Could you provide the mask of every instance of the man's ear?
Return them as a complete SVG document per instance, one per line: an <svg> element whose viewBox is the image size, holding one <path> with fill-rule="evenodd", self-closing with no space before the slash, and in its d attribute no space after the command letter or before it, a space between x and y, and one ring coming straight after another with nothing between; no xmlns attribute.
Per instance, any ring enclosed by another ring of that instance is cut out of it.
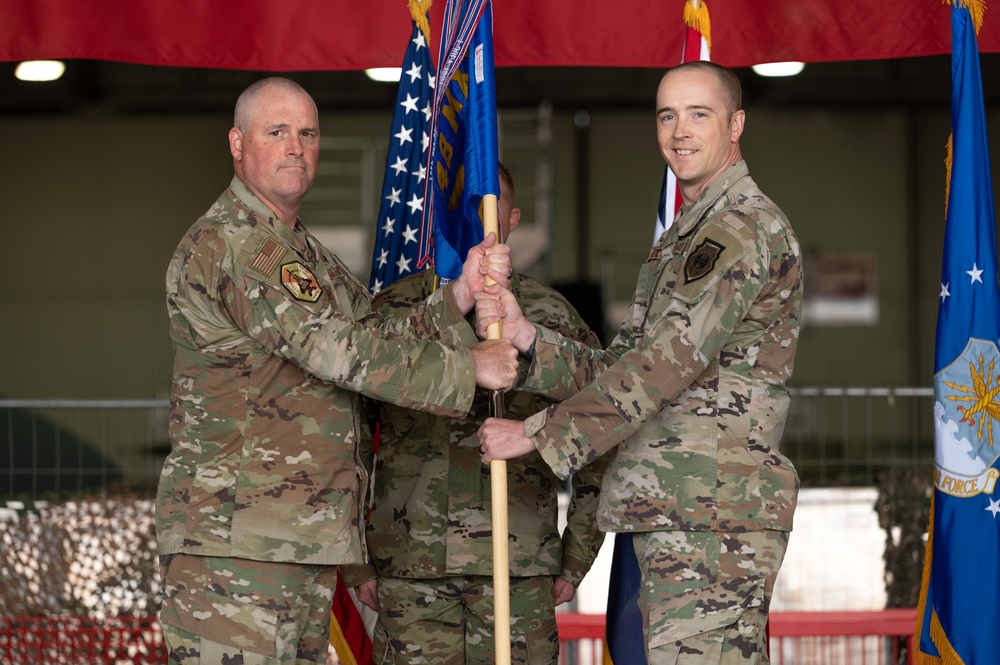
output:
<svg viewBox="0 0 1000 665"><path fill-rule="evenodd" d="M745 111L741 109L734 113L731 122L731 142L738 142L743 132L745 123Z"/></svg>
<svg viewBox="0 0 1000 665"><path fill-rule="evenodd" d="M519 208L515 207L510 210L509 232L513 232L519 223L521 212Z"/></svg>
<svg viewBox="0 0 1000 665"><path fill-rule="evenodd" d="M242 133L238 128L234 127L229 131L228 140L229 138L229 145L231 154L234 160L240 161L242 157Z"/></svg>

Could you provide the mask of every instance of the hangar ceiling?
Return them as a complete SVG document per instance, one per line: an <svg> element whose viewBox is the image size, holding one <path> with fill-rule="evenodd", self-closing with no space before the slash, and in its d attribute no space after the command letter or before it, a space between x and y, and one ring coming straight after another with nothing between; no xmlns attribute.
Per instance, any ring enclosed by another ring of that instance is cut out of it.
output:
<svg viewBox="0 0 1000 665"><path fill-rule="evenodd" d="M67 62L67 72L58 82L32 83L15 80L13 62L0 63L0 114L68 113L107 114L229 111L243 87L265 74L260 72L161 67L112 62L75 60ZM746 69L736 70L744 85L746 104L841 107L948 105L950 97L950 56L936 56L906 59L808 64L801 75L782 79L765 79ZM563 68L535 67L497 69L497 100L501 107L532 106L546 100L558 108L638 107L650 105L662 70L645 68ZM370 81L361 71L288 73L312 92L322 111L387 109L393 104L396 85ZM981 59L987 105L1000 103L1000 54L981 54Z"/></svg>

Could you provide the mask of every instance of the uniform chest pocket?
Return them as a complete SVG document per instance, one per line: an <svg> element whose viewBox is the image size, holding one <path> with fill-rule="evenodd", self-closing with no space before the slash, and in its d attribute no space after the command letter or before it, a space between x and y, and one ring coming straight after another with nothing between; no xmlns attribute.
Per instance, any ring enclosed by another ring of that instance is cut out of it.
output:
<svg viewBox="0 0 1000 665"><path fill-rule="evenodd" d="M659 318L671 300L673 291L676 286L677 267L682 260L685 242L678 241L654 249L646 263L641 268L637 287L635 303L642 305L633 312L633 327L637 336L641 336L642 332Z"/></svg>
<svg viewBox="0 0 1000 665"><path fill-rule="evenodd" d="M355 321L371 312L370 301L363 294L359 294L356 288L350 288L358 281L353 276L338 265L333 265L326 271L326 282L324 291L331 306L335 308L339 313Z"/></svg>

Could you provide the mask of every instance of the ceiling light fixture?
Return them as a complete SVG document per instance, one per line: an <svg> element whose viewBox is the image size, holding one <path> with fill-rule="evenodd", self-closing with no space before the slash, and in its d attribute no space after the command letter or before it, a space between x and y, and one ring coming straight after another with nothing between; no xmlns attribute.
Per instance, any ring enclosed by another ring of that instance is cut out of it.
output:
<svg viewBox="0 0 1000 665"><path fill-rule="evenodd" d="M35 60L33 61L25 61L18 64L15 70L15 75L17 79L24 81L51 81L59 79L65 71L65 63L55 60Z"/></svg>
<svg viewBox="0 0 1000 665"><path fill-rule="evenodd" d="M372 80L380 82L397 82L401 79L402 69L399 67L383 67L379 68L371 68L365 70L366 75Z"/></svg>
<svg viewBox="0 0 1000 665"><path fill-rule="evenodd" d="M797 75L803 71L806 63L800 62L775 62L771 63L760 64L752 66L752 70L758 75L768 77L784 77Z"/></svg>

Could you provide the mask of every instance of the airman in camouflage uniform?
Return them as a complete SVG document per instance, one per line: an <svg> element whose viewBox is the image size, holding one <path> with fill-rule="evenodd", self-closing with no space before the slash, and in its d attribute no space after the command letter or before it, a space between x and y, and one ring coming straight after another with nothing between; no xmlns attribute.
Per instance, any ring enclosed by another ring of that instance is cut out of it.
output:
<svg viewBox="0 0 1000 665"><path fill-rule="evenodd" d="M470 349L417 339L463 321L486 266L494 277L507 278L506 250L484 258L484 246L473 250L460 279L406 313L391 318L371 314L369 294L341 261L308 233L296 213L313 181L319 150L318 116L314 102L298 85L286 79L266 79L247 89L238 102L230 142L236 174L227 190L181 240L167 271L167 302L175 359L169 430L172 449L164 464L157 497L157 539L163 565L164 601L160 616L172 663L325 663L335 565L366 562L362 509L372 449L358 410L360 394L447 416L463 416L471 406L476 380L501 387L516 378L516 351L494 347Z"/></svg>
<svg viewBox="0 0 1000 665"><path fill-rule="evenodd" d="M613 448L617 453L606 473L600 497L599 522L604 531L631 532L642 579L640 598L648 663L767 663L764 627L773 584L785 552L797 494L798 474L778 449L789 403L786 384L791 374L801 315L802 281L800 249L786 217L751 180L737 142L744 126L737 78L725 68L705 62L690 62L666 73L657 95L657 125L661 151L677 176L685 204L670 229L661 235L640 273L635 294L619 334L603 355L535 326L527 326L507 293L483 294L477 331L505 312L504 330L523 353L534 345L534 361L523 387L552 391L565 401L518 424L490 418L479 431L485 462L536 450L562 478Z"/></svg>
<svg viewBox="0 0 1000 665"><path fill-rule="evenodd" d="M494 662L491 470L480 463L476 431L489 412L490 391L477 391L472 410L466 418L448 419L382 403L380 412L381 432L367 542L378 577L376 592L372 569L343 569L349 583L369 580L359 590L359 597L376 596L379 616L374 635L376 664L429 663L440 665L490 664ZM512 655L512 663L557 664L559 645L554 606L570 599L596 557L604 538L596 524L598 494L607 456L587 465L571 478L572 493L567 526L560 537L558 526L558 480L536 452L508 464L508 504ZM528 277L515 275L512 288L528 320L598 350L601 342L561 294ZM433 270L403 278L377 294L373 307L384 313L403 312L435 291ZM501 164L500 225L504 238L519 224L520 212L514 205L514 185L508 170ZM507 394L506 417L521 419L547 406L551 401L525 392ZM472 327L464 322L448 330L449 341L465 347L478 341Z"/></svg>

